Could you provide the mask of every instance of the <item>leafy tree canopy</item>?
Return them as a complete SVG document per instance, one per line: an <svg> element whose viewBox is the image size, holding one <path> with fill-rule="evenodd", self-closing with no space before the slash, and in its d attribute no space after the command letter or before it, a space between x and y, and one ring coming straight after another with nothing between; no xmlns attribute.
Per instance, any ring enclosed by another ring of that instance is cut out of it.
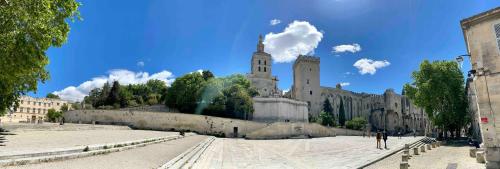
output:
<svg viewBox="0 0 500 169"><path fill-rule="evenodd" d="M46 98L56 99L60 99L60 97L59 96L52 93L50 93L46 95Z"/></svg>
<svg viewBox="0 0 500 169"><path fill-rule="evenodd" d="M404 85L404 93L418 106L424 108L428 116L434 124L447 131L459 130L459 129L467 124L467 99L465 95L464 77L457 63L453 61L438 61L430 62L426 60L420 64L419 70L412 72L413 83Z"/></svg>
<svg viewBox="0 0 500 169"><path fill-rule="evenodd" d="M0 66L0 106L0 115L4 114L6 109L12 106L16 107L19 105L18 98L30 91L36 91L38 82L43 82L49 78L49 74L44 67L50 62L46 53L48 47L60 47L66 42L70 28L67 22L70 18L72 21L75 17L79 17L78 8L80 4L73 0L9 0L7 1L0 1Z"/></svg>

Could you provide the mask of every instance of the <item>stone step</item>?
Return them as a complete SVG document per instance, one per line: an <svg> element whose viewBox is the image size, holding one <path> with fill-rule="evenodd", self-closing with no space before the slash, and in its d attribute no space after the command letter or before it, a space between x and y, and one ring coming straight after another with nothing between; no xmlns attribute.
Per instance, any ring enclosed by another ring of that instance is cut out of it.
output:
<svg viewBox="0 0 500 169"><path fill-rule="evenodd" d="M159 169L174 169L187 168L191 168L197 161L201 156L203 153L210 145L215 139L215 137L211 136L198 144L190 148L176 157L166 163L158 168Z"/></svg>

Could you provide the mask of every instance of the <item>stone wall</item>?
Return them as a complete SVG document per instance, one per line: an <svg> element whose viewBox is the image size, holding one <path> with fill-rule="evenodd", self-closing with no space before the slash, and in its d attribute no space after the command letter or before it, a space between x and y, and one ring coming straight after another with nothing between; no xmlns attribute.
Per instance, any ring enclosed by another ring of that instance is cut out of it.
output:
<svg viewBox="0 0 500 169"><path fill-rule="evenodd" d="M244 137L250 133L254 132L250 138L268 139L283 138L288 138L300 135L318 137L323 137L334 136L337 129L333 128L328 128L317 124L303 123L287 123L283 122L275 123L264 123L258 122L224 118L199 115L176 113L154 112L131 111L111 110L75 110L64 113L65 122L76 123L85 123L108 124L127 125L134 128L143 129L161 130L170 131L170 130L177 131L193 131L202 134L229 137ZM300 128L300 133L296 132L298 125ZM275 126L268 129L264 129L269 126ZM345 134L351 135L352 131ZM237 131L237 135L235 135L235 128Z"/></svg>
<svg viewBox="0 0 500 169"><path fill-rule="evenodd" d="M268 98L257 97L253 98L253 105L254 109L253 120L263 122L308 122L308 116L307 103L290 99L284 98Z"/></svg>
<svg viewBox="0 0 500 169"><path fill-rule="evenodd" d="M132 111L110 110L76 110L67 112L64 115L66 122L79 123L90 123L94 122L98 124L113 124L128 125L135 128L141 129L164 130L176 130L174 131L186 130L193 131L201 134L225 136L226 137L233 137L234 135L235 128L237 128L237 137L241 137L247 133L268 126L264 123L260 123L251 121L214 117L201 115L197 115L177 113L154 112Z"/></svg>

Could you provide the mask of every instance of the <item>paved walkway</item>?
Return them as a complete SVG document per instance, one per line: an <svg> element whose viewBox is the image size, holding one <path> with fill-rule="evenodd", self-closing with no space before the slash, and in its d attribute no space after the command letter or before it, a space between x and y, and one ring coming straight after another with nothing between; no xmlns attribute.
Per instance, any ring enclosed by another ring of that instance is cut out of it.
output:
<svg viewBox="0 0 500 169"><path fill-rule="evenodd" d="M476 159L469 156L469 149L472 147L466 146L442 146L435 149L428 150L420 155L412 155L412 157L409 161L410 169L445 169L449 164L453 163L457 163L457 169L484 169L485 165L476 162ZM366 167L366 169L399 169L399 165L401 161L402 154L398 153L374 164L370 166ZM413 151L410 151L410 154L413 154Z"/></svg>
<svg viewBox="0 0 500 169"><path fill-rule="evenodd" d="M8 167L5 169L53 169L57 168L66 169L139 169L156 168L162 165L171 159L172 159L186 150L204 140L208 136L199 135L195 135L176 140L169 141L157 144L154 144L143 147L133 149L109 154L69 160L37 164L33 164L20 166Z"/></svg>
<svg viewBox="0 0 500 169"><path fill-rule="evenodd" d="M249 140L239 139L217 138L205 152L194 168L201 168L205 169L212 168L225 168L229 169L238 168L275 168L279 169L294 168L298 168L302 169L309 168L336 168L340 169L345 168L356 168L372 160L385 155L398 148L402 148L405 143L411 143L423 137L412 138L414 137L408 137L400 139L390 137L388 141L389 150L376 149L375 138L365 138L357 136L338 136L324 138L302 139L272 140Z"/></svg>
<svg viewBox="0 0 500 169"><path fill-rule="evenodd" d="M55 150L85 145L113 143L159 137L177 134L177 132L147 131L149 130L117 130L97 129L99 130L69 131L55 131L51 130L47 131L14 131L15 135L6 135L7 141L6 146L0 147L0 155L3 155L17 153L25 153L42 151Z"/></svg>

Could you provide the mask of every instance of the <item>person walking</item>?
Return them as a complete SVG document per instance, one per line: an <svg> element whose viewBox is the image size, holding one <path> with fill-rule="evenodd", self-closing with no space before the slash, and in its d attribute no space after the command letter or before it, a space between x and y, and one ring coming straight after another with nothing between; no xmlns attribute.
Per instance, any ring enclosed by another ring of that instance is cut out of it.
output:
<svg viewBox="0 0 500 169"><path fill-rule="evenodd" d="M385 147L385 149L387 149L387 145L386 142L388 138L387 132L384 130L383 134L383 138Z"/></svg>
<svg viewBox="0 0 500 169"><path fill-rule="evenodd" d="M380 131L377 131L376 135L377 149L381 149L381 145L380 141L382 136L381 135Z"/></svg>
<svg viewBox="0 0 500 169"><path fill-rule="evenodd" d="M401 139L401 133L402 132L398 131L398 139Z"/></svg>

